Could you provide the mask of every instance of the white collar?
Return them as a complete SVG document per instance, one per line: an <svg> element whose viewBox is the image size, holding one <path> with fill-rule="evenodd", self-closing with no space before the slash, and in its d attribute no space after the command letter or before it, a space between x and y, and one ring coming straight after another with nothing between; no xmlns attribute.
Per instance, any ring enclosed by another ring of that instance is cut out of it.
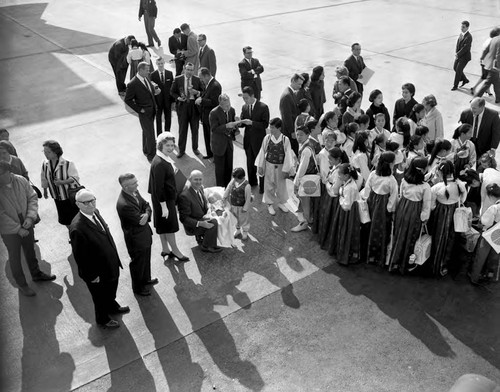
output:
<svg viewBox="0 0 500 392"><path fill-rule="evenodd" d="M283 134L280 134L278 138L275 138L274 135L270 134L271 139L274 143L278 143L282 140L283 136Z"/></svg>
<svg viewBox="0 0 500 392"><path fill-rule="evenodd" d="M156 151L156 155L163 159L164 160L172 164L173 165L175 165L175 162L169 156L165 155L162 151L158 150Z"/></svg>

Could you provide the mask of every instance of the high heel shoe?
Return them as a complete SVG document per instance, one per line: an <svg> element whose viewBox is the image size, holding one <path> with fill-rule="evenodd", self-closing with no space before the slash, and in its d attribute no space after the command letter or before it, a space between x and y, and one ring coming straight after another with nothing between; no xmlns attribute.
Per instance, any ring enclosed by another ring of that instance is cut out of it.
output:
<svg viewBox="0 0 500 392"><path fill-rule="evenodd" d="M165 262L168 258L174 257L173 252L163 252L162 250L161 255L161 256Z"/></svg>
<svg viewBox="0 0 500 392"><path fill-rule="evenodd" d="M190 259L188 257L184 256L180 257L176 255L172 252L171 253L171 257L176 259L180 262L188 262Z"/></svg>

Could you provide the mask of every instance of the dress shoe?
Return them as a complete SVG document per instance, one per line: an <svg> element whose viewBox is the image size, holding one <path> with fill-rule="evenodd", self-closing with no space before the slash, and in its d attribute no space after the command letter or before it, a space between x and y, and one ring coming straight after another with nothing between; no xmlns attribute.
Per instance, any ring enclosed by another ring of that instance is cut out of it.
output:
<svg viewBox="0 0 500 392"><path fill-rule="evenodd" d="M111 320L104 324L98 323L99 326L106 329L107 328L111 329L115 329L120 327L120 324L115 320Z"/></svg>
<svg viewBox="0 0 500 392"><path fill-rule="evenodd" d="M127 306L121 306L119 307L110 313L115 314L125 314L130 312L130 308Z"/></svg>
<svg viewBox="0 0 500 392"><path fill-rule="evenodd" d="M196 155L201 155L201 152L197 149L192 151L194 152L193 153Z"/></svg>
<svg viewBox="0 0 500 392"><path fill-rule="evenodd" d="M171 257L173 257L173 253L171 252L166 252L162 251L161 254L161 256L165 262L166 260L167 259Z"/></svg>
<svg viewBox="0 0 500 392"><path fill-rule="evenodd" d="M32 297L32 296L36 296L36 292L28 286L23 286L25 287L19 287L19 291L25 296Z"/></svg>
<svg viewBox="0 0 500 392"><path fill-rule="evenodd" d="M461 87L462 87L470 82L469 81L467 78L464 82L463 80L460 86Z"/></svg>
<svg viewBox="0 0 500 392"><path fill-rule="evenodd" d="M202 157L204 158L202 159L209 159L213 158L213 155L207 155Z"/></svg>
<svg viewBox="0 0 500 392"><path fill-rule="evenodd" d="M278 204L279 209L283 212L285 213L289 212L289 209L283 204Z"/></svg>
<svg viewBox="0 0 500 392"><path fill-rule="evenodd" d="M41 271L40 272L33 276L32 275L32 280L35 281L52 281L56 279L56 276L54 275L49 275Z"/></svg>
<svg viewBox="0 0 500 392"><path fill-rule="evenodd" d="M150 296L151 294L151 292L147 289L141 289L143 290L134 291L135 294L141 296Z"/></svg>
<svg viewBox="0 0 500 392"><path fill-rule="evenodd" d="M456 86L453 86L451 89L451 91L454 91L458 89Z"/></svg>
<svg viewBox="0 0 500 392"><path fill-rule="evenodd" d="M208 247L201 245L200 247L203 252L212 253L218 253L222 251L222 248L218 247Z"/></svg>
<svg viewBox="0 0 500 392"><path fill-rule="evenodd" d="M179 159L183 157L185 154L185 152L181 152L177 154L177 158L179 158Z"/></svg>
<svg viewBox="0 0 500 392"><path fill-rule="evenodd" d="M155 285L159 283L159 280L156 278L149 280L145 283L148 285Z"/></svg>
<svg viewBox="0 0 500 392"><path fill-rule="evenodd" d="M299 224L291 229L292 232L300 232L308 229L308 224L305 220L304 222L299 222Z"/></svg>
<svg viewBox="0 0 500 392"><path fill-rule="evenodd" d="M269 214L273 216L276 215L276 212L272 204L269 204L268 206L268 210Z"/></svg>
<svg viewBox="0 0 500 392"><path fill-rule="evenodd" d="M236 238L234 239L241 237L241 231L238 229L234 232L233 237L234 238Z"/></svg>
<svg viewBox="0 0 500 392"><path fill-rule="evenodd" d="M182 262L188 262L190 260L189 257L184 256L180 257L176 255L172 252L171 253L171 257L177 259L177 261Z"/></svg>

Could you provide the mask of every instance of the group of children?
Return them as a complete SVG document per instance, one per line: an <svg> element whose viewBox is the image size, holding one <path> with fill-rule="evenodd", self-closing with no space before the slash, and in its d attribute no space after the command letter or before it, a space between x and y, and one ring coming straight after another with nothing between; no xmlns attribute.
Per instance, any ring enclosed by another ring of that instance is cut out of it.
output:
<svg viewBox="0 0 500 392"><path fill-rule="evenodd" d="M500 187L497 182L486 187L487 202L481 201L481 174L487 167L495 167L494 158L487 153L477 162L475 147L471 141L472 127L466 124L458 126L451 140L428 140L428 127L421 125L412 126L411 121L405 117L397 120L391 133L385 127L385 117L382 112L373 116L374 128L367 130L371 119L365 114L357 116L354 122L342 124L339 109L324 114L319 122L306 116L307 105L303 104L304 115L298 120L294 136L299 144L298 152L293 151L289 138L280 132L282 121L277 117L270 121L270 132L265 138L255 163L260 176L264 176L264 191L263 200L272 216L276 214L275 206L287 213L286 203L289 198L286 179L293 180L295 192L300 200L298 208L298 225L290 230L296 232L311 229L317 236L319 244L341 264L363 262L372 263L402 274L415 270L434 276L457 275L460 269L458 253L464 234L455 232L454 215L456 208L463 205L472 207L476 221L486 229L500 221ZM243 169L237 168L226 192L239 223L237 234L247 238L248 224L248 208L251 192ZM477 244L476 260L470 276L472 283L478 283L484 268L497 268L498 255L482 237ZM414 249L418 239L427 232L432 238L431 253L427 261L416 270ZM319 178L320 197L309 197L306 192L315 193L314 178Z"/></svg>

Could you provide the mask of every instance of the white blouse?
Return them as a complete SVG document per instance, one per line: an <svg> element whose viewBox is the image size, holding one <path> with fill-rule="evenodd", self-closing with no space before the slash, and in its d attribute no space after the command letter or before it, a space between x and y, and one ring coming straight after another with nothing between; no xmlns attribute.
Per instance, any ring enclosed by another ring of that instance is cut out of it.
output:
<svg viewBox="0 0 500 392"><path fill-rule="evenodd" d="M484 230L488 229L495 224L499 222L500 222L500 200L499 200L494 204L492 205L485 211L481 217L481 222L484 226Z"/></svg>
<svg viewBox="0 0 500 392"><path fill-rule="evenodd" d="M422 201L422 206L420 219L422 221L426 221L429 219L431 208L431 202L432 198L431 193L431 188L429 184L425 182L421 184L408 184L404 178L401 183L400 190L400 197L403 197L411 201Z"/></svg>
<svg viewBox="0 0 500 392"><path fill-rule="evenodd" d="M368 164L368 155L365 153L359 151L355 151L357 152L352 156L351 162L352 164L355 168L360 170L361 175L365 181L367 180L370 174L370 170Z"/></svg>
<svg viewBox="0 0 500 392"><path fill-rule="evenodd" d="M389 194L389 198L387 206L387 212L395 212L398 195L398 185L396 180L393 175L387 176L380 176L375 173L377 172L371 172L366 183L361 195L364 199L368 199L371 192L372 191L379 195L384 195Z"/></svg>
<svg viewBox="0 0 500 392"><path fill-rule="evenodd" d="M466 141L462 143L459 138L457 139L451 139L452 151L460 158L469 158L469 163L470 168L475 169L476 165L477 158L475 146L470 140L466 140Z"/></svg>
<svg viewBox="0 0 500 392"><path fill-rule="evenodd" d="M358 187L355 182L351 178L344 184L340 187L339 194L339 202L342 209L346 211L350 211L353 202L359 200L359 194Z"/></svg>
<svg viewBox="0 0 500 392"><path fill-rule="evenodd" d="M327 179L330 170L329 153L329 151L325 148L324 148L316 155L319 168L321 179L324 185L326 183L328 179L328 177Z"/></svg>
<svg viewBox="0 0 500 392"><path fill-rule="evenodd" d="M444 182L440 182L432 186L431 190L432 200L431 208L434 210L438 203L449 205L457 203L460 201L461 203L465 202L467 195L467 191L463 182L459 180L454 181L449 179L447 186ZM446 197L446 190L448 190L449 198Z"/></svg>

